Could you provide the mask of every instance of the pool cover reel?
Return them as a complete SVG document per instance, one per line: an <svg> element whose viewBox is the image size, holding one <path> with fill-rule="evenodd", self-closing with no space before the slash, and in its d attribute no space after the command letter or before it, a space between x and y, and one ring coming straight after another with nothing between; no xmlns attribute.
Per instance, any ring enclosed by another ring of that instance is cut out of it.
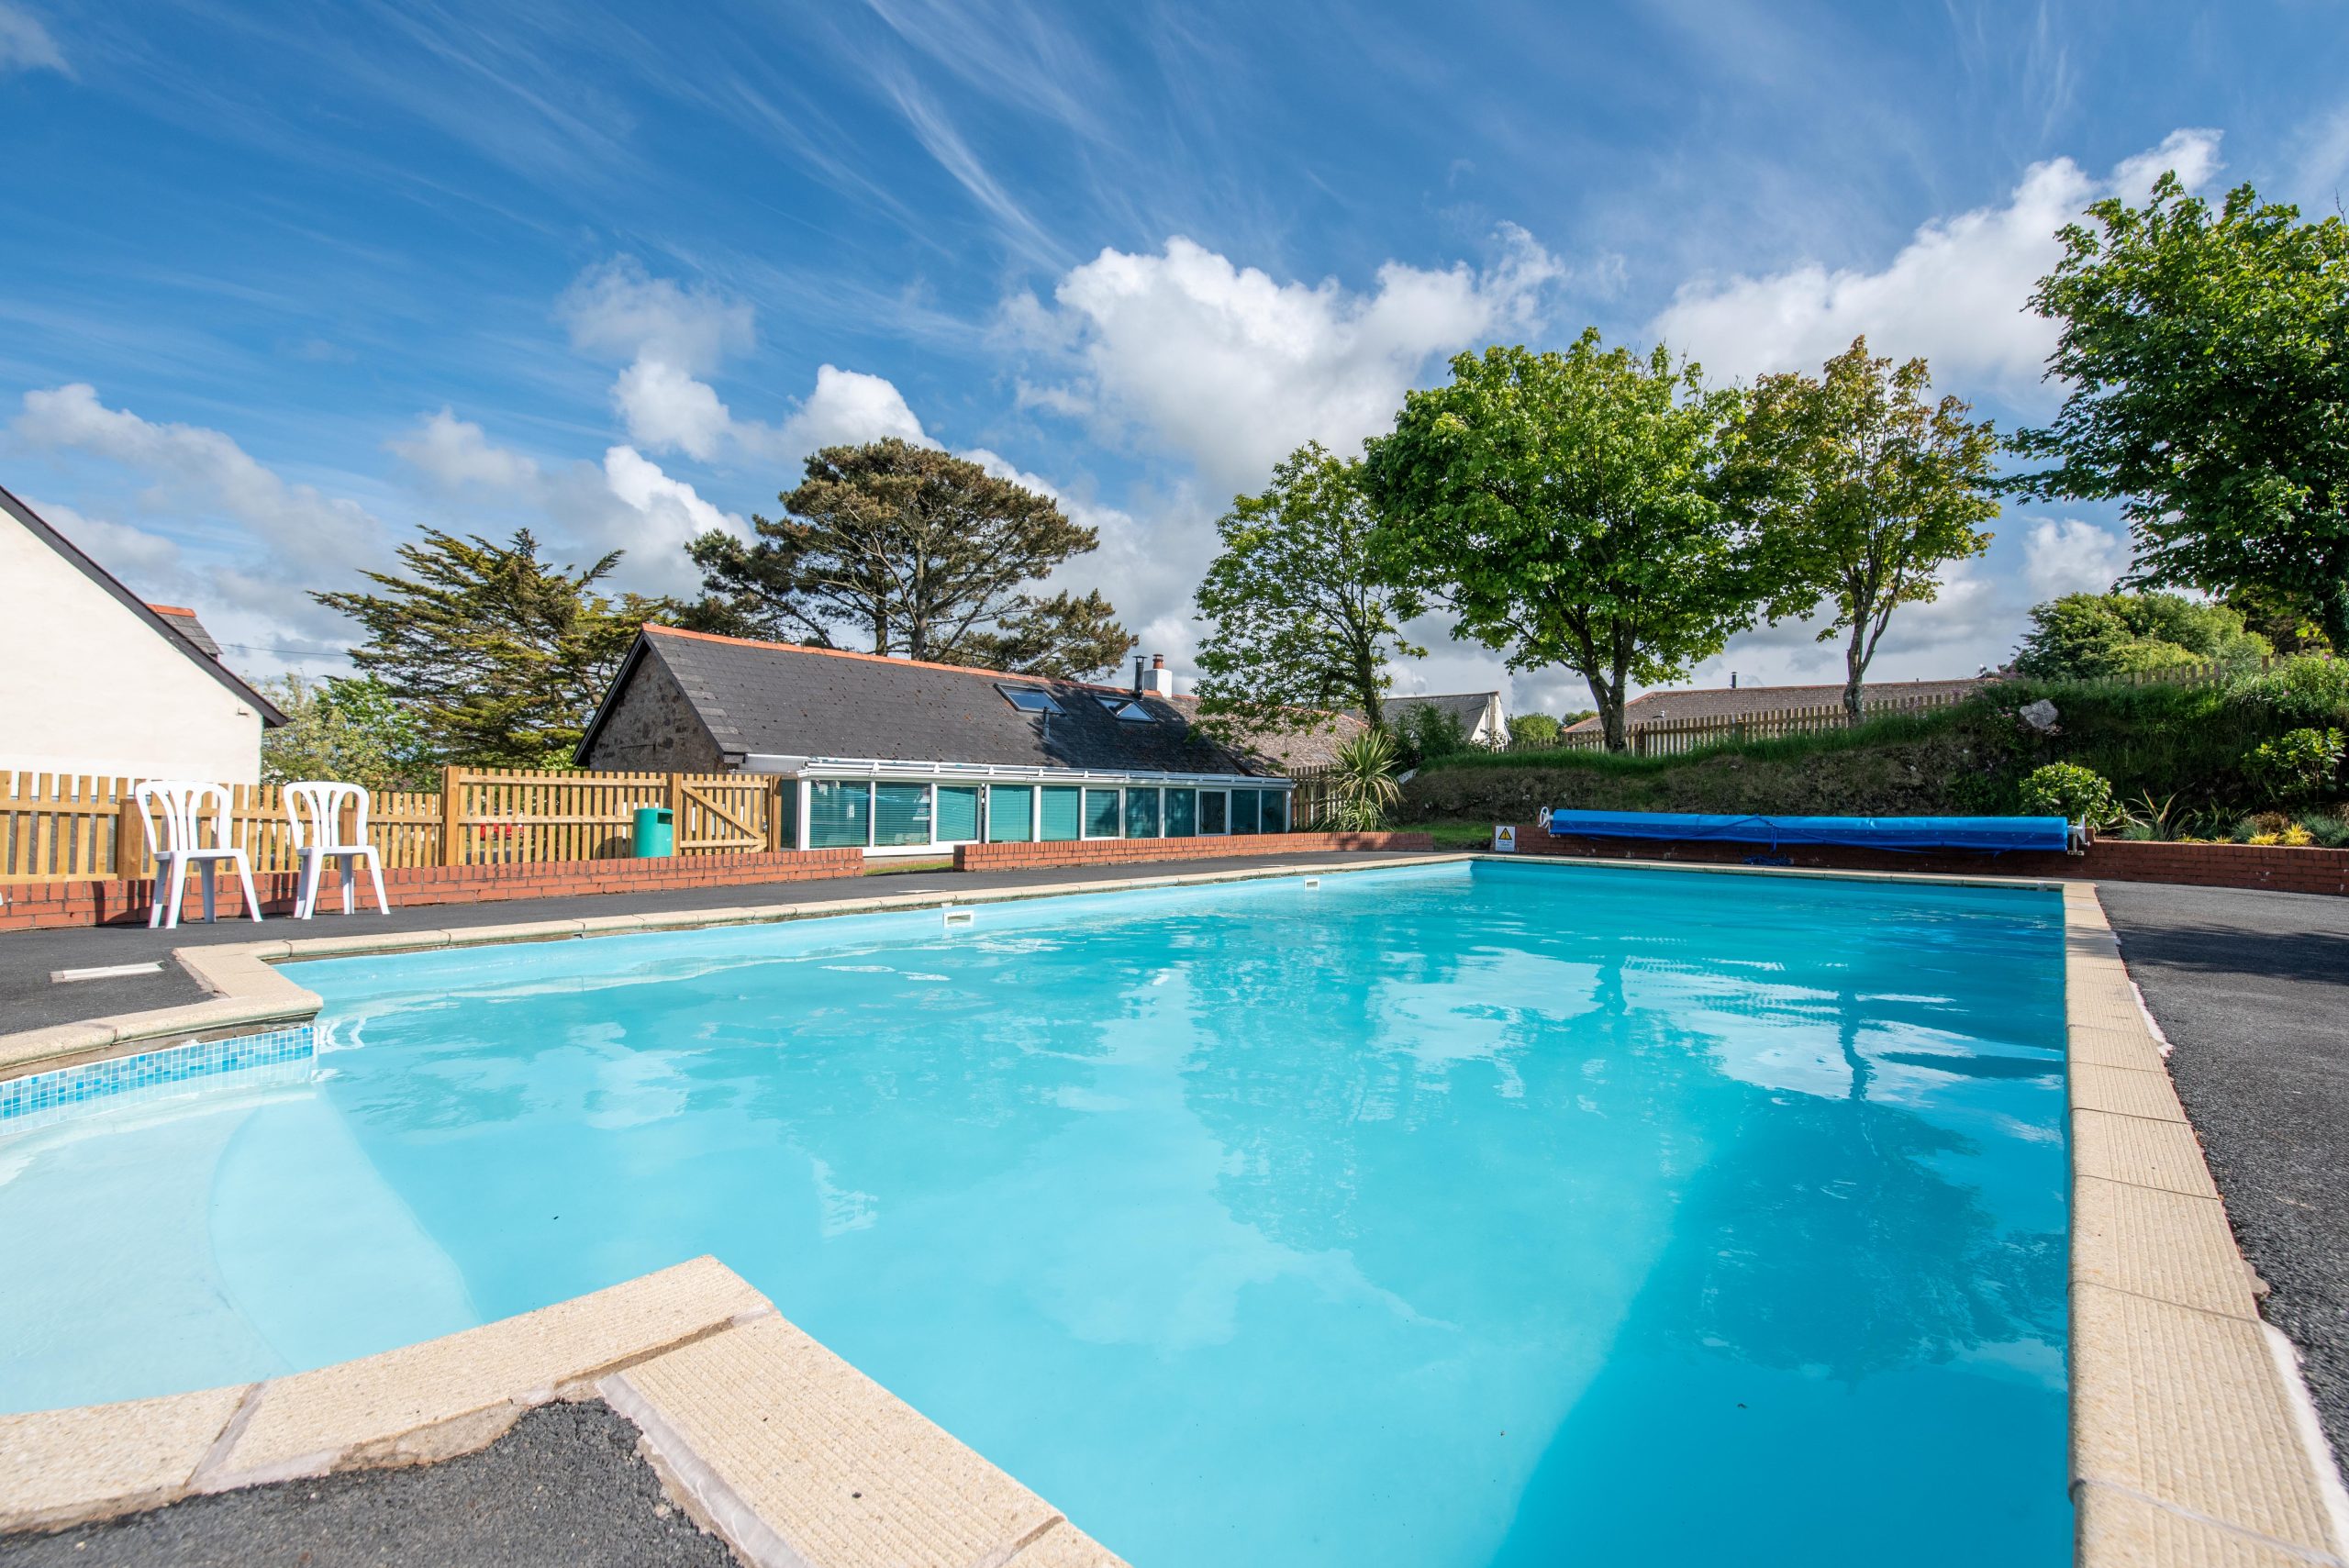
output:
<svg viewBox="0 0 2349 1568"><path fill-rule="evenodd" d="M1936 850L1960 850L1996 854L2010 851L2070 851L2085 835L2061 817L1826 817L1545 810L1542 821L1551 836L1614 838L1768 844L1774 851L1785 844L1831 845L1914 852Z"/></svg>

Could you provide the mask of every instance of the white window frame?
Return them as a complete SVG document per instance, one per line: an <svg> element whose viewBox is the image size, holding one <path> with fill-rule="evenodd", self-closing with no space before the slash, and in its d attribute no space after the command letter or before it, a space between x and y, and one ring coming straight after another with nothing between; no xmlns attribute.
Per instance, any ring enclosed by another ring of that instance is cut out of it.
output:
<svg viewBox="0 0 2349 1568"><path fill-rule="evenodd" d="M983 787L981 805L981 836L978 841L984 843L1033 843L1041 841L1041 793L1040 786L1030 784L989 784ZM1020 792L1026 800L1027 836L1018 840L996 840L992 831L997 789Z"/></svg>
<svg viewBox="0 0 2349 1568"><path fill-rule="evenodd" d="M1085 784L1080 795L1080 841L1108 841L1125 839L1124 792L1121 786ZM1110 793L1118 797L1118 832L1108 835L1098 835L1092 832L1087 796L1095 793Z"/></svg>
<svg viewBox="0 0 2349 1568"><path fill-rule="evenodd" d="M1230 837L1230 789L1227 787L1209 788L1202 785L1197 792L1202 804L1195 819L1195 837ZM1204 801L1211 794L1222 798L1224 805L1222 828L1211 831L1205 827Z"/></svg>

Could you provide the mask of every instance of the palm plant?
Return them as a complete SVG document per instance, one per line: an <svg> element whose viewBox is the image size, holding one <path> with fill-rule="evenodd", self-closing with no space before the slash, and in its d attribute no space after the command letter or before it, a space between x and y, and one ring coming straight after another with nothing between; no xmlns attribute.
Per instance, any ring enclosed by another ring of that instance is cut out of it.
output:
<svg viewBox="0 0 2349 1568"><path fill-rule="evenodd" d="M1330 778L1331 795L1321 810L1318 826L1329 830L1372 831L1384 828L1393 808L1401 802L1401 789L1395 777L1397 754L1394 740L1382 729L1367 729L1339 748Z"/></svg>

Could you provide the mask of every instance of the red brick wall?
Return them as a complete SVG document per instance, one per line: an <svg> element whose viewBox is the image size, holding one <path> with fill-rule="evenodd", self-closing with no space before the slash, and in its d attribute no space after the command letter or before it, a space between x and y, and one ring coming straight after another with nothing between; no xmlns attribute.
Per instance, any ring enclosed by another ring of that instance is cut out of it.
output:
<svg viewBox="0 0 2349 1568"><path fill-rule="evenodd" d="M391 869L384 873L386 894L394 907L496 902L582 894L665 891L684 888L803 881L861 874L863 852L853 848L804 851L718 853L661 859L602 859L580 862ZM146 920L154 886L151 878L130 881L97 880L0 885L0 931ZM270 873L254 877L264 914L291 914L297 880L293 873ZM243 917L243 898L232 873L221 873L219 914ZM201 917L200 892L192 880L183 903L183 920ZM330 875L321 891L320 908L340 910L339 886ZM372 892L358 898L358 907L372 908Z"/></svg>
<svg viewBox="0 0 2349 1568"><path fill-rule="evenodd" d="M1432 837L1425 832L1335 833L1296 832L1280 834L1208 838L965 844L955 848L955 870L967 871L1113 864L1286 853L1373 850L1431 851Z"/></svg>
<svg viewBox="0 0 2349 1568"><path fill-rule="evenodd" d="M1826 846L1786 846L1777 851L1795 866L1868 871L1922 872L2053 879L2150 882L2349 895L2349 850L2220 844L2194 844L2106 840L2094 842L2080 857L2049 852L2009 852L1995 856L1955 853L1909 853ZM1518 827L1519 854L1583 858L1668 860L1694 863L1742 863L1750 856L1769 853L1765 846L1693 841L1554 839L1531 824Z"/></svg>

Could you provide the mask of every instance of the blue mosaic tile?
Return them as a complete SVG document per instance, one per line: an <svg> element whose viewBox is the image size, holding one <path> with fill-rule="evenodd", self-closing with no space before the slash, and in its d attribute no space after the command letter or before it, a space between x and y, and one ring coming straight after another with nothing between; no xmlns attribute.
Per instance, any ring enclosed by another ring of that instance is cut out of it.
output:
<svg viewBox="0 0 2349 1568"><path fill-rule="evenodd" d="M0 1082L0 1131L16 1132L54 1119L76 1107L131 1094L228 1074L299 1063L304 1077L316 1053L313 1027L306 1024L264 1033L193 1043L39 1073Z"/></svg>

